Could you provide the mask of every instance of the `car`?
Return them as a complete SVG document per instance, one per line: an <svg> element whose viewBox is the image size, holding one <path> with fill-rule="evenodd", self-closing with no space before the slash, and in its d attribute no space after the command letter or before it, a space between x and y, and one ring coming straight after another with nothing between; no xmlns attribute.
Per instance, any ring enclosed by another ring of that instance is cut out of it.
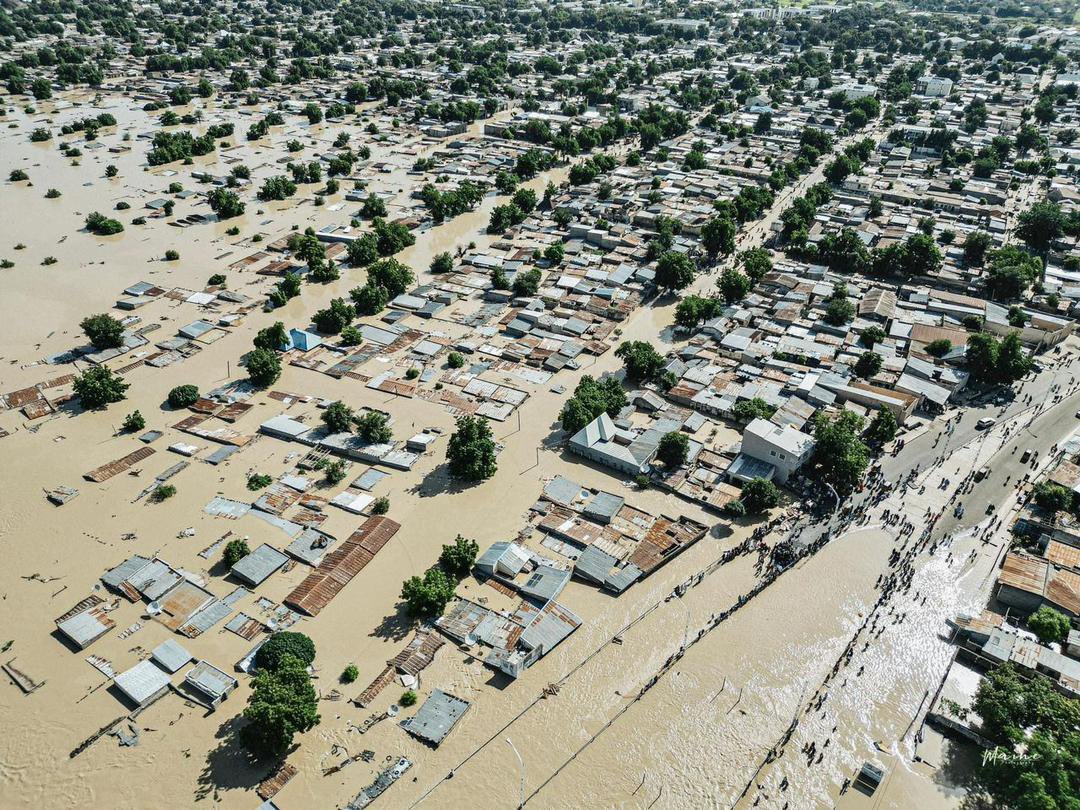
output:
<svg viewBox="0 0 1080 810"><path fill-rule="evenodd" d="M964 514L965 510L964 506L962 504L958 504L955 508L953 513L955 518L962 518Z"/></svg>
<svg viewBox="0 0 1080 810"><path fill-rule="evenodd" d="M975 472L974 480L977 482L981 481L988 476L990 472L990 467L987 465L985 465Z"/></svg>
<svg viewBox="0 0 1080 810"><path fill-rule="evenodd" d="M987 429L991 427L996 424L996 419L989 417L983 417L977 421L976 426L977 429L982 430Z"/></svg>
<svg viewBox="0 0 1080 810"><path fill-rule="evenodd" d="M1032 455L1032 451L1029 449L1025 450L1020 459L1021 463L1027 463L1031 459Z"/></svg>

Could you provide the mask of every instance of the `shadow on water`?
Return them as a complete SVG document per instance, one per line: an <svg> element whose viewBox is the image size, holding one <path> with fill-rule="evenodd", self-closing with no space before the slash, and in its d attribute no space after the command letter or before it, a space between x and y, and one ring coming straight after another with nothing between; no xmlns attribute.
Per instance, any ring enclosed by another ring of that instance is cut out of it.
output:
<svg viewBox="0 0 1080 810"><path fill-rule="evenodd" d="M397 642L404 640L409 634L414 624L413 620L407 615L405 602L399 602L394 613L383 617L369 636Z"/></svg>
<svg viewBox="0 0 1080 810"><path fill-rule="evenodd" d="M410 493L422 497L431 497L444 494L458 494L471 488L474 483L454 478L450 473L448 463L444 462L433 469L407 491Z"/></svg>
<svg viewBox="0 0 1080 810"><path fill-rule="evenodd" d="M220 792L228 790L251 790L277 770L278 761L256 759L245 749L240 740L239 731L245 721L239 716L234 716L221 725L215 734L218 745L207 752L206 765L198 777L195 795L196 802L207 799L220 800Z"/></svg>

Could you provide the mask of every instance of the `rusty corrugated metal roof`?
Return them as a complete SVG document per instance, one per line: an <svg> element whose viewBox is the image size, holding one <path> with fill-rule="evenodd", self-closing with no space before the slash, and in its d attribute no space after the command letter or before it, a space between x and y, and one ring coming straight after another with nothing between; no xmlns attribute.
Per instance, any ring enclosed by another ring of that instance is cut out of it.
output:
<svg viewBox="0 0 1080 810"><path fill-rule="evenodd" d="M365 567L400 528L400 524L384 516L375 516L367 520L348 538L326 556L319 568L307 576L284 600L285 604L310 616L315 616Z"/></svg>

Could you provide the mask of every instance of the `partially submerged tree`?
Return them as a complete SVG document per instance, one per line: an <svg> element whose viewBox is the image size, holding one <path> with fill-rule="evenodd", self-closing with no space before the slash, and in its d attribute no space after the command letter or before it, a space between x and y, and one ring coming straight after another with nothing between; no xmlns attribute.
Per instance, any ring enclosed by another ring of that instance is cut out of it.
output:
<svg viewBox="0 0 1080 810"><path fill-rule="evenodd" d="M453 476L470 481L480 481L492 477L497 470L496 449L489 422L483 417L467 415L458 419L456 429L449 439L447 454L450 472Z"/></svg>

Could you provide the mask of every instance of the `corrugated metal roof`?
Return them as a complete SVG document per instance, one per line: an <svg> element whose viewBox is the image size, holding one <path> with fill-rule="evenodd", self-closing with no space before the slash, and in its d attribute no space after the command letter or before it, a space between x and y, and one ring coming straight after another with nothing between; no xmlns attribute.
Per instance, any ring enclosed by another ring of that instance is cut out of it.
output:
<svg viewBox="0 0 1080 810"><path fill-rule="evenodd" d="M371 560L400 528L400 524L384 516L376 516L369 519L335 549L328 554L318 569L307 576L284 600L285 604L311 616L317 615Z"/></svg>

